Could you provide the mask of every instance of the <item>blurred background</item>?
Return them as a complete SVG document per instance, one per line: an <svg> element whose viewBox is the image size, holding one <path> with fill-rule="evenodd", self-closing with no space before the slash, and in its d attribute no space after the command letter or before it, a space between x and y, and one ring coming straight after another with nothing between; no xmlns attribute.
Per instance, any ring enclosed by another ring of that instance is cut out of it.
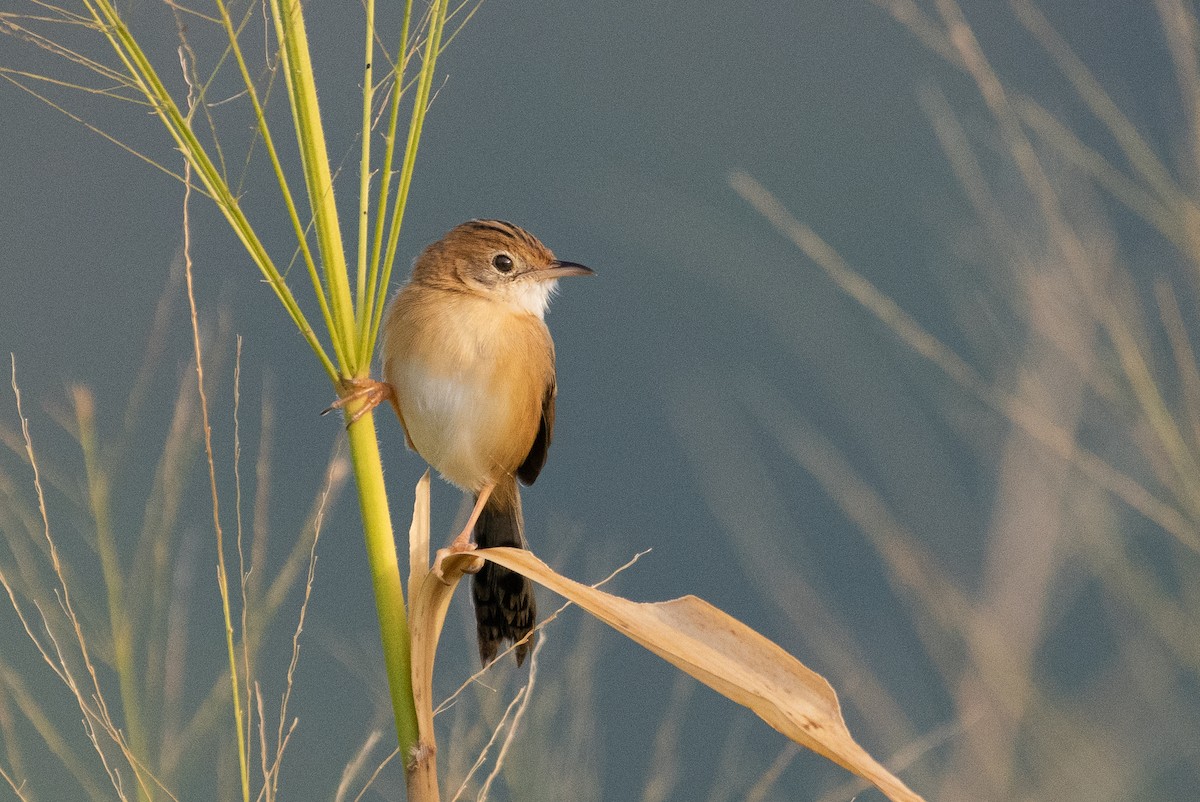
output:
<svg viewBox="0 0 1200 802"><path fill-rule="evenodd" d="M930 800L1151 800L1191 798L1200 784L1200 648L1194 622L1200 606L1200 384L1192 351L1198 329L1200 89L1195 8L1178 0L879 3L485 2L444 52L401 243L405 263L452 225L474 216L507 218L538 234L560 257L595 267L597 279L565 283L547 318L559 353L558 425L548 466L523 499L532 549L565 574L593 583L647 548L608 588L639 601L697 594L756 628L831 680L857 740ZM96 436L109 447L112 532L136 590L135 544L172 534L162 565L185 674L162 680L172 704L160 735L180 799L228 798L237 763L218 727L187 729L224 664L208 486L195 420L191 338L180 274L182 185L10 83L1 81L0 326L51 494L48 513L87 616L104 629L104 591L86 498L77 384L94 397ZM546 628L532 703L488 798L522 800L880 800L881 796L573 609ZM193 198L191 243L226 529L235 527L234 348L241 337L238 406L242 518L266 578L306 562L312 512L343 440L327 380L218 213ZM288 716L299 720L281 768L282 799L333 799L345 772L357 789L394 743L354 489L338 474L325 513ZM0 610L0 710L6 766L23 766L35 799L108 798L63 770L20 699L38 699L80 756L81 772L104 777L78 731L79 710L35 653L7 606ZM360 4L347 0L311 0L306 7L343 203L356 184ZM503 666L438 718L449 799L525 674ZM53 101L133 148L178 169L163 132L142 108L33 81ZM17 574L20 531L41 532L12 395L0 404L5 439L2 570ZM261 148L250 156L246 114L236 98L214 108L231 172L245 171L243 201L269 211L276 196ZM265 631L258 668L268 709L278 709L303 592L301 575ZM398 534L406 531L413 486L425 468L388 415L378 417ZM437 697L448 697L476 669L469 601L459 593L440 649ZM177 75L175 18L158 0L122 4L164 74ZM65 64L15 36L2 39L0 67L56 75ZM462 511L457 490L434 482L434 536L449 538ZM260 230L282 265L291 257L287 219L262 213ZM113 60L99 36L59 26L62 41L107 63ZM211 65L221 42L205 22L189 20L188 39ZM400 798L400 771L393 761L363 798ZM171 482L161 480L171 432L179 433ZM292 287L315 310L299 267ZM282 95L272 108L288 132Z"/></svg>

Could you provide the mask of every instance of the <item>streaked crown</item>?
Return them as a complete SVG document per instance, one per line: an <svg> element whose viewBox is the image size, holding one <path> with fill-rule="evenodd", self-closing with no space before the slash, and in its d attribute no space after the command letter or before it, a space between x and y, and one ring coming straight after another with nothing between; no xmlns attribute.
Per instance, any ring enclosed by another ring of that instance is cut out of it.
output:
<svg viewBox="0 0 1200 802"><path fill-rule="evenodd" d="M581 265L557 260L552 252L534 236L520 227L502 220L476 219L460 224L426 249L415 262L412 277L414 283L458 291L468 291L511 306L542 318L559 277L574 275L590 275L593 271Z"/></svg>

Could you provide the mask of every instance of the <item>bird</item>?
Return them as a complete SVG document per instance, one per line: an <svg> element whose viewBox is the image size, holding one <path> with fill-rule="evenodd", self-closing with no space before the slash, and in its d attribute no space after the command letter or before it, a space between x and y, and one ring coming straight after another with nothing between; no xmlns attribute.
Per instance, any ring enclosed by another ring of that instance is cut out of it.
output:
<svg viewBox="0 0 1200 802"><path fill-rule="evenodd" d="M408 445L447 480L475 498L467 524L450 545L452 551L501 546L527 548L518 483L532 485L545 464L554 431L557 391L555 346L543 318L560 277L595 275L591 267L559 260L540 240L516 224L496 219L472 219L453 228L416 258L410 279L391 299L382 322L380 354L383 381L353 381L349 397L366 397L370 407L389 399L401 422ZM537 608L530 579L486 560L472 581L479 658L486 667L506 643L514 643L517 666L523 664L532 644Z"/></svg>

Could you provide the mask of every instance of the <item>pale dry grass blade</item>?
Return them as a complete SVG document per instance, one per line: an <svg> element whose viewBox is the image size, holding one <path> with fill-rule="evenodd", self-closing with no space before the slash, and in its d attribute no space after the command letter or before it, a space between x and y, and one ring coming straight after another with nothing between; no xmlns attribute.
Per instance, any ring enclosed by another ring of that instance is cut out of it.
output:
<svg viewBox="0 0 1200 802"><path fill-rule="evenodd" d="M1190 427L1193 446L1200 446L1200 370L1187 328L1184 322L1174 290L1166 280L1160 279L1155 282L1154 289L1162 322L1170 344L1175 363L1176 373L1181 383L1181 398L1187 420Z"/></svg>
<svg viewBox="0 0 1200 802"><path fill-rule="evenodd" d="M225 561L224 535L220 512L220 503L208 402L204 381L202 349L194 287L190 242L191 230L189 218L190 180L192 165L190 160L185 162L185 174L189 180L186 184L182 212L182 227L184 242L185 275L192 334L194 364L196 375L202 429L209 476L209 488L217 556L216 567L218 590L221 598L225 630L225 638L229 661L229 679L234 706L234 727L237 737L237 751L239 762L239 778L244 802L250 801L248 756L243 724L242 698L239 688L238 670L229 597L229 586ZM195 88L189 83L189 104L195 103Z"/></svg>
<svg viewBox="0 0 1200 802"><path fill-rule="evenodd" d="M506 724L510 716L526 696L526 689L523 685L510 701L499 721L493 729L489 738L480 751L474 763L468 771L459 787L450 802L457 802L467 791L471 778L485 763L490 751L496 742L506 730Z"/></svg>
<svg viewBox="0 0 1200 802"><path fill-rule="evenodd" d="M668 802L678 783L680 768L680 735L687 706L696 684L687 677L681 676L676 679L666 710L659 721L651 760L652 772L643 787L641 802Z"/></svg>
<svg viewBox="0 0 1200 802"><path fill-rule="evenodd" d="M1163 529L1189 550L1200 553L1200 538L1189 520L1176 506L1159 498L1142 484L1081 445L1072 434L1048 420L1022 399L992 386L972 367L928 332L899 306L846 264L839 255L809 228L794 218L771 193L746 173L735 173L730 180L735 190L822 269L852 298L873 314L911 348L947 374L952 380L1026 431L1051 452L1075 465L1083 474Z"/></svg>
<svg viewBox="0 0 1200 802"><path fill-rule="evenodd" d="M350 786L363 770L376 746L381 742L383 735L380 730L372 730L355 754L343 769L339 782L334 795L334 802L345 802L350 792Z"/></svg>
<svg viewBox="0 0 1200 802"><path fill-rule="evenodd" d="M431 610L443 614L454 583L474 560L487 559L526 576L569 599L631 639L736 702L746 706L787 737L866 778L894 800L920 800L919 796L867 754L851 737L842 719L835 692L828 683L774 643L693 595L660 603L635 603L580 584L559 575L527 551L499 547L460 555L441 555L440 567L450 586L438 579L436 570L421 588L418 603L425 599L422 612L432 621ZM414 632L414 655L423 648ZM414 627L424 620L413 611Z"/></svg>
<svg viewBox="0 0 1200 802"><path fill-rule="evenodd" d="M1189 129L1185 141L1191 144L1190 167L1193 178L1200 177L1200 62L1200 28L1194 11L1179 0L1155 0L1163 31L1174 65L1179 92L1178 97L1183 108Z"/></svg>
<svg viewBox="0 0 1200 802"><path fill-rule="evenodd" d="M396 748L379 764L368 779L359 793L355 798L354 802L361 802L378 777L391 761L399 756L399 749Z"/></svg>
<svg viewBox="0 0 1200 802"><path fill-rule="evenodd" d="M1168 204L1178 203L1183 197L1170 172L1135 126L1128 119L1084 64L1038 8L1029 0L1011 0L1011 5L1021 23L1035 36L1073 85L1078 95L1109 130L1140 179ZM971 71L984 66L979 59L980 51L960 12L944 2L941 7L957 40L956 45ZM998 79L987 78L985 93L990 102L1003 96ZM975 72L977 79L983 73Z"/></svg>
<svg viewBox="0 0 1200 802"><path fill-rule="evenodd" d="M763 802L774 787L782 774L800 752L799 748L794 744L790 744L782 748L771 764L745 796L745 802Z"/></svg>
<svg viewBox="0 0 1200 802"><path fill-rule="evenodd" d="M8 664L0 657L0 680L20 714L31 724L50 752L80 786L87 798L96 802L106 799L110 796L95 781L90 770L85 766L81 758L47 713L34 692L30 690L15 667ZM5 737L6 750L16 748L19 742L16 738ZM7 584L5 576L0 570L0 584ZM10 594L10 602L15 597Z"/></svg>
<svg viewBox="0 0 1200 802"><path fill-rule="evenodd" d="M430 472L427 468L415 487L414 507L409 532L409 554L408 603L411 610L416 602L416 589L420 588L428 576L430 563Z"/></svg>
<svg viewBox="0 0 1200 802"><path fill-rule="evenodd" d="M778 646L726 614L693 596L652 604L631 602L562 577L524 549L501 548L454 554L441 549L433 567L415 587L410 587L413 659L413 683L423 747L432 749L433 717L430 702L434 656L453 589L465 569L485 558L526 576L568 599L662 658L736 702L749 708L786 736L867 779L894 800L920 800L919 796L870 757L851 737L842 718L835 693L828 683ZM414 514L428 515L428 481L418 483ZM413 520L413 530L428 533L428 520Z"/></svg>
<svg viewBox="0 0 1200 802"><path fill-rule="evenodd" d="M71 692L83 715L83 726L119 797L125 798L124 785L119 770L111 765L109 758L100 742L100 732L117 749L125 762L133 771L139 792L148 795L152 784L167 793L165 786L154 777L130 750L121 731L112 721L84 631L71 599L71 594L57 546L52 536L46 500L28 421L23 412L20 391L16 378L15 358L13 358L11 381L27 459L32 472L32 479L42 524L42 535L48 548L51 568L57 582L54 592L60 609L67 618L69 630L88 678L89 690L85 692L77 681L57 638L39 604L34 602L43 623L43 631L50 642L48 647L34 633L20 607L10 585L3 581L11 603L28 636L44 660Z"/></svg>
<svg viewBox="0 0 1200 802"><path fill-rule="evenodd" d="M544 633L538 639L532 651L527 679L514 701L520 700L512 710L512 719L506 730L491 771L486 778L476 798L476 802L485 802L493 784L499 776L505 764L505 760L514 741L520 725L525 716L535 689L540 658L540 653L548 639Z"/></svg>

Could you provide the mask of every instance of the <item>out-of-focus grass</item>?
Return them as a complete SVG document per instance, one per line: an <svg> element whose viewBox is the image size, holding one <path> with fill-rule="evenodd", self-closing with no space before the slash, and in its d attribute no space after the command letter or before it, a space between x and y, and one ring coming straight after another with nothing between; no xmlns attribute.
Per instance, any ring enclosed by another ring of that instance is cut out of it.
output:
<svg viewBox="0 0 1200 802"><path fill-rule="evenodd" d="M88 389L80 385L71 390L72 410L51 412L78 451L58 465L42 457L41 440L63 440L45 429L47 418L20 405L20 428L0 427L0 437L14 456L0 471L3 505L0 569L12 606L24 618L25 638L5 620L6 650L0 665L0 731L5 776L20 799L176 798L186 786L187 796L228 797L238 778L227 770L234 752L227 734L230 683L208 652L200 597L213 593L208 574L194 566L212 564L212 542L192 520L199 511L190 500L207 483L200 478L202 429L194 366L181 370L169 423L161 435L146 431L141 407L159 394L152 377L163 371L161 339L151 338L145 363L122 416L98 410ZM261 799L277 799L278 765L291 725L287 704L323 512L343 490L348 474L345 457L334 453L306 521L289 546L268 558L269 500L271 494L270 399L264 395L252 484L241 476L240 412L235 402L233 440L218 451L227 458L215 469L232 479L238 502L245 492L249 523L239 503L226 525L237 534L223 558L242 569L232 600L242 613L235 637L248 708L245 733L261 758ZM178 301L179 276L175 274L158 308L156 331L170 325L169 306ZM217 347L207 367L209 378L228 374L231 348ZM226 322L200 336L210 344L230 342ZM289 630L294 637L282 647L267 648L268 641ZM152 460L154 467L146 487L138 470ZM283 694L263 699L260 681ZM59 676L61 694L46 692L54 676ZM125 421L114 437L107 421ZM235 370L234 399L240 399L240 377ZM131 515L142 506L140 531Z"/></svg>
<svg viewBox="0 0 1200 802"><path fill-rule="evenodd" d="M1174 61L1184 126L1169 158L1160 155L1038 9L1024 0L1012 2L1013 13L1093 116L1090 126L1077 130L1046 108L1056 103L1013 92L988 62L987 46L952 0L937 0L930 11L910 0L875 0L964 75L979 95L968 122L936 89L922 92L922 103L977 224L955 237L957 264L945 284L961 329L953 346L934 334L845 261L750 175L735 174L733 188L831 280L885 326L906 351L933 368L908 371L912 391L929 404L905 429L955 441L904 460L904 477L880 474L905 438L856 441L823 430L780 390L781 380L746 369L724 384L682 376L674 417L716 516L724 523L764 597L789 618L856 714L884 743L915 746L892 764L935 799L1161 799L1200 781L1200 699L1194 691L1200 663L1194 624L1200 616L1200 383L1195 362L1200 218L1200 40L1194 11L1177 0L1157 2L1166 47ZM905 665L932 664L949 705L941 725L929 726L929 711L890 690L898 679L864 673L863 649L839 604L811 588L804 544L793 539L805 513L787 508L780 475L767 456L774 453L812 478L871 544L890 586L884 595L903 603L922 656L902 655ZM977 510L982 530L963 520L955 542L918 528L911 511L936 507ZM930 485L928 478L955 474L946 462L926 462L950 451L983 483L984 493L969 493L963 484ZM1149 232L1161 242L1123 241L1130 231ZM1171 254L1165 264L1134 257L1148 252ZM786 332L790 321L771 318L770 331ZM749 297L746 309L776 310ZM856 792L848 786L824 798L844 798Z"/></svg>
<svg viewBox="0 0 1200 802"><path fill-rule="evenodd" d="M180 392L179 437L187 436L188 452L163 451L164 475L194 464L201 443L205 449L218 560L218 591L223 607L230 668L224 676L217 672L206 698L190 706L181 689L194 684L189 654L187 595L174 585L181 563L172 527L179 519L182 494L197 488L178 475L164 482L163 496L147 506L145 534L130 553L128 541L120 537L113 511L121 466L116 454L132 458L141 451L104 443L89 394L77 390L72 422L64 424L80 441L87 492L84 499L72 499L80 514L91 518L80 527L91 532L89 542L98 556L104 602L88 599L96 607L75 621L46 623L52 632L67 631L80 650L90 647L103 659L104 675L96 678L94 692L78 691L75 683L67 683L89 719L99 720L108 739L93 742L94 751L109 764L109 778L120 794L148 798L173 787L195 765L214 766L220 794L228 796L229 746L217 733L232 701L242 795L249 799L246 743L257 744L261 759L260 795L270 800L278 791L278 762L291 730L286 714L286 692L273 738L255 680L260 674L260 647L284 596L298 584L304 559L312 554L301 537L276 580L263 584L266 549L266 504L270 462L260 462L252 539L243 543L242 480L236 456L233 465L217 467L217 454L241 451L237 427L227 449L211 449L204 375L221 376L221 366L201 357L202 338L197 332L193 371L202 388L197 395ZM257 31L256 7L237 7L237 19L224 4L216 4L217 17L207 17L182 6L168 5L179 31L182 80L188 91L186 106L169 95L142 49L110 3L84 6L105 9L95 20L53 7L34 6L44 14L4 14L4 30L37 49L66 59L69 68L79 68L85 78L66 78L57 73L26 72L3 67L0 75L61 109L41 91L74 89L126 100L155 112L189 160L181 176L144 154L143 158L182 181L189 194L193 188L214 198L332 377L335 360L326 355L285 280L290 270L270 257L241 202L254 194L240 191L251 183L251 155L260 148L267 152L298 242L293 260L309 270L318 305L332 332L330 347L343 377L370 369L369 346L377 328L409 179L432 76L432 56L440 52L439 36L447 4L433 3L430 32L411 41L402 33L394 58L401 63L423 47L426 53L414 109L412 133L404 164L382 272L376 273L383 242L398 103L405 84L403 68L399 70L387 101L374 94L373 3L367 3L367 52L361 138L359 256L355 298L362 303L351 308L339 262L345 259L336 223L327 148L319 127L315 140L299 136L313 220L306 221L292 195L266 122L264 100L275 86L274 64L293 65L308 53L291 49L304 39L295 15L296 6L285 3L272 6L287 57L278 61L268 50L264 65L247 68L238 31ZM473 730L446 753L481 752L494 735L492 764L484 767L477 791L484 792L501 776L514 794L527 799L540 792L558 798L563 784L544 785L545 770L516 770L507 750L516 722L540 712L528 690L503 700L485 695L481 707L491 714L492 727ZM41 35L40 24L55 30L74 26L109 37L125 69L106 68L62 41ZM670 759L683 704L677 704L662 725L653 776L648 779L646 799L665 798L675 785L677 770ZM368 156L374 124L387 116L391 121L381 175L389 177L381 185L380 215L370 243L367 212L372 171ZM248 142L221 133L220 118L237 107L222 108L230 99L249 102L256 121ZM563 709L589 697L583 665L569 684L549 696ZM296 121L319 122L310 74L299 91L293 91L293 104L304 106ZM97 590L75 575L87 572L65 564L54 577L62 591L82 583L86 594ZM225 32L230 46L212 53L192 46L217 30ZM584 761L578 777L570 778L576 795L585 794L594 764ZM216 473L231 470L235 480L232 498L218 492ZM127 435L146 436L135 411L126 412ZM25 547L36 527L31 525L11 538L14 553ZM372 750L364 748L347 771L347 778L356 778ZM31 579L14 603L51 584ZM403 609L397 597L381 602L381 613L395 614ZM310 247L308 227L315 223L321 252L318 259ZM24 764L14 735L8 758L14 768ZM573 746L582 756L587 750L586 733L578 729ZM450 17L469 18L473 4L460 4ZM225 570L236 562L241 582L227 580ZM391 545L390 524L369 529L388 535L378 540ZM147 400L143 389L135 389L131 409ZM93 774L83 766L75 780L84 785ZM87 699L94 698L105 709L94 713L87 709ZM59 757L71 766L82 761L77 753ZM208 738L216 742L212 754L197 746ZM756 786L755 794L762 795L770 785L770 777ZM138 778L138 790L127 787L130 770ZM71 486L71 470L63 469L62 487ZM229 65L236 63L241 80L231 79ZM92 617L103 614L107 624L97 629ZM37 709L24 714L30 721L43 719ZM289 691L294 658L284 674ZM88 87L97 75L108 88ZM158 665L153 656L166 653L171 659ZM16 687L22 675L18 668L11 683ZM408 673L390 666L394 678ZM341 786L348 795L355 783L347 782ZM347 331L346 322L356 323L356 331ZM110 715L104 698L114 701ZM289 72L291 91L297 76ZM507 720L500 711L512 709ZM402 27L408 31L408 12Z"/></svg>

